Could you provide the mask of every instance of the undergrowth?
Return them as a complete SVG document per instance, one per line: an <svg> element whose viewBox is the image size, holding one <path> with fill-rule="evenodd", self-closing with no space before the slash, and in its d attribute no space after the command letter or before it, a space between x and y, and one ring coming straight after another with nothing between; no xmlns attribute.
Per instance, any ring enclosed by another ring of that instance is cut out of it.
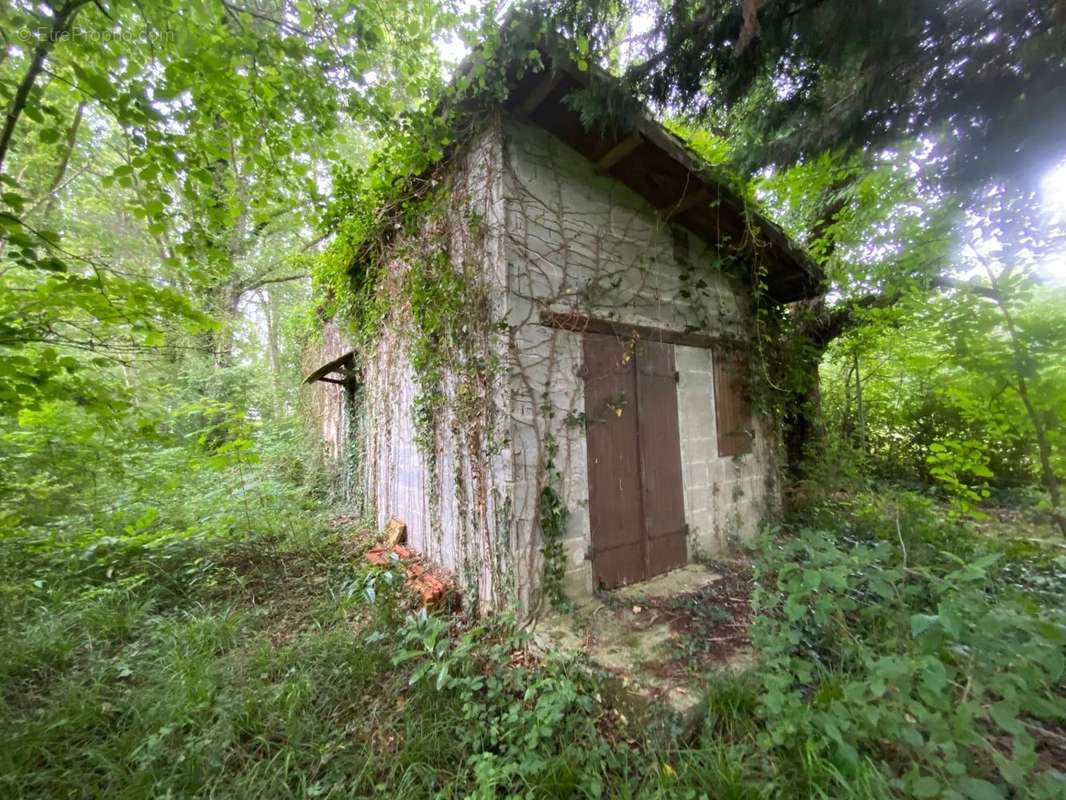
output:
<svg viewBox="0 0 1066 800"><path fill-rule="evenodd" d="M1060 597L1044 589L1061 574L1062 560L1029 546L975 540L959 523L940 520L920 497L902 493L821 503L788 528L766 535L755 554L758 612L752 634L759 666L739 675L710 675L702 722L685 740L666 740L627 709L579 656L539 653L513 621L414 612L397 571L364 565L360 554L373 537L350 526L332 529L313 516L285 529L191 534L146 518L113 541L57 534L50 543L9 534L0 543L3 613L0 667L0 795L7 797L553 797L700 798L913 797L1062 797L1064 753L1063 652L1066 637Z"/></svg>

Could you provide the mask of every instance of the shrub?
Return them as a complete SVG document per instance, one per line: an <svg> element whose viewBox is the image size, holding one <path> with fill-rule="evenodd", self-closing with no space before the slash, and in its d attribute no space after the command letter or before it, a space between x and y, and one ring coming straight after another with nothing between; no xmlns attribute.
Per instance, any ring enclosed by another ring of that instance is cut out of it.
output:
<svg viewBox="0 0 1066 800"><path fill-rule="evenodd" d="M863 541L806 528L789 540L764 539L757 568L759 614L752 637L762 657L764 730L759 745L780 751L800 745L828 758L845 776L856 777L870 758L890 777L894 790L916 797L999 798L1012 793L1033 797L1058 797L1066 787L1066 777L1041 763L1037 750L1066 718L1063 688L1066 614L1018 597L989 573L1002 556L993 552L970 562L947 553L930 565L908 562L903 545L875 539Z"/></svg>

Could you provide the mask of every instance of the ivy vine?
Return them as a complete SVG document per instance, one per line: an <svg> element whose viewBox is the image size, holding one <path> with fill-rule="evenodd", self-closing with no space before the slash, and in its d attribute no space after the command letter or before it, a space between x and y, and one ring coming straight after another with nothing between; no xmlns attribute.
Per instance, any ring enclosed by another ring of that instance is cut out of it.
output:
<svg viewBox="0 0 1066 800"><path fill-rule="evenodd" d="M555 486L563 479L555 463L558 447L555 437L548 433L545 440L545 481L540 491L538 509L542 540L543 570L543 593L553 608L564 608L567 603L564 587L566 560L563 540L568 512Z"/></svg>

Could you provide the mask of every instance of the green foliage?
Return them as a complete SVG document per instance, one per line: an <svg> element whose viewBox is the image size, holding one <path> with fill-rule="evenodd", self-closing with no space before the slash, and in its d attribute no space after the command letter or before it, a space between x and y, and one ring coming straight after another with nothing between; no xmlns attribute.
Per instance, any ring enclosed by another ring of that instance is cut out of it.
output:
<svg viewBox="0 0 1066 800"><path fill-rule="evenodd" d="M418 386L414 412L419 443L424 449L431 449L433 433L451 392L455 395L454 410L460 424L475 423L494 364L482 347L488 313L486 296L475 266L463 263L455 264L444 249L434 251L435 241L432 237L429 243L421 243L431 251L420 257L416 254L403 279L403 296L407 304L413 329L410 347L410 361Z"/></svg>
<svg viewBox="0 0 1066 800"><path fill-rule="evenodd" d="M1034 797L1056 797L1062 790L1062 776L1041 765L1037 753L1040 741L1066 717L1066 698L1062 695L1066 619L1060 602L1041 607L1022 596L996 568L1002 553L965 558L925 545L905 514L894 525L878 522L870 533L844 529L842 538L809 528L784 541L766 539L758 567L760 615L752 636L763 657L762 672L766 692L760 704L767 726L758 738L763 747L788 749L800 742L850 776L871 760L889 776L896 790L910 796L1005 797L1011 791Z"/></svg>
<svg viewBox="0 0 1066 800"><path fill-rule="evenodd" d="M277 541L263 535L247 545L213 541L191 549L201 563L200 576L213 575L214 581L184 582L166 559L153 560L145 581L132 584L126 579L100 585L93 593L38 592L13 607L4 627L4 657L0 662L5 688L0 710L4 724L0 786L12 796L64 796L85 793L151 797L166 794L193 796L262 794L267 796L324 794L342 783L369 793L390 766L367 761L372 749L359 721L368 704L360 697L389 681L387 656L364 645L357 634L329 620L316 632L310 618L282 617L281 607L313 609L318 600L301 585L300 573L343 568L343 562L312 547L313 537ZM267 615L255 601L278 594ZM177 580L161 590L156 583L170 574Z"/></svg>
<svg viewBox="0 0 1066 800"><path fill-rule="evenodd" d="M301 278L295 255L314 245L304 237L327 203L321 192L329 166L376 132L437 80L434 33L460 24L458 15L436 3L416 2L355 8L349 4L288 3L256 9L210 2L99 5L76 0L64 4L5 5L9 47L0 66L0 95L7 123L1 155L0 253L4 278L0 299L0 415L76 393L82 405L103 416L129 400L108 367L126 366L143 357L175 357L194 347L232 362L238 313L252 295L269 305L287 282Z"/></svg>
<svg viewBox="0 0 1066 800"><path fill-rule="evenodd" d="M389 794L396 797L475 796L701 798L912 796L939 790L982 796L1058 796L1062 779L1033 760L1063 718L1062 565L1033 546L981 540L960 523L938 519L930 502L914 495L874 496L814 507L798 535L764 541L757 562L761 605L755 635L761 661L751 674L707 676L706 717L691 740L664 742L607 708L605 687L578 662L561 654L539 659L511 622L494 618L475 626L460 618L417 614L403 620L407 601L396 569L355 566L363 547L315 525L312 508L275 525L303 494L278 481L276 439L261 429L208 465L186 495L180 485L156 486L151 505L116 535L70 535L72 520L48 535L25 532L0 539L1 634L0 785L9 794L63 795L84 790L146 796ZM191 427L192 441L208 443L213 426ZM215 482L219 494L197 500Z"/></svg>
<svg viewBox="0 0 1066 800"><path fill-rule="evenodd" d="M539 785L546 796L600 796L603 780L597 769L608 753L595 728L599 706L592 696L593 687L582 670L562 657L531 666L522 663L529 641L505 621L464 631L457 639L443 620L423 614L412 617L400 632L400 648L393 659L394 663L414 663L410 684L429 683L439 692L451 693L463 707L463 723L458 732L467 752L475 781L472 797L522 796L524 786Z"/></svg>
<svg viewBox="0 0 1066 800"><path fill-rule="evenodd" d="M546 481L540 491L538 507L538 515L542 546L543 569L542 590L550 605L555 608L565 607L567 601L564 589L564 582L566 570L566 556L563 539L568 512L555 488L561 477L554 460L557 454L557 443L550 436L545 445L545 453L546 464L544 470Z"/></svg>
<svg viewBox="0 0 1066 800"><path fill-rule="evenodd" d="M930 444L927 459L930 475L946 487L957 505L964 510L971 510L973 506L990 495L988 486L968 484L963 482L959 475L969 475L979 479L992 478L993 474L985 465L980 443L974 440L961 441L948 439Z"/></svg>
<svg viewBox="0 0 1066 800"><path fill-rule="evenodd" d="M734 188L748 203L772 206L826 269L841 300L821 309L757 310L761 348L781 347L764 391L780 407L821 351L790 329L845 310L865 325L833 346L823 373L832 462L825 485L848 490L849 502L817 505L796 533L765 541L759 553L758 664L749 674L707 677L706 716L690 739L663 744L603 701L608 687L572 658L540 657L508 621L406 614L409 603L398 567L360 567L362 543L323 526L327 481L297 393L301 346L329 316L343 319L358 346L372 342L390 313L402 308L417 380L421 444L430 446L447 407L472 454L485 443L477 423L497 377L479 262L440 233L446 214L460 214L475 241L485 225L446 185L451 160L513 77L547 69L563 54L590 71L598 54L620 51L624 3L563 4L558 15L519 15L501 32L490 15L459 14L450 3L72 3L7 4L0 88L8 133L0 155L0 793L5 796L778 797L1058 797L1064 780L1047 763L1063 727L1063 559L1020 537L991 542L915 494L856 495L868 473L941 483L964 511L1006 488L1049 506L1065 462L1062 293L1033 279L1044 239L1012 222L970 237L981 253L957 266L989 277L931 301L924 293L952 257L960 204L927 180L939 167L920 144L898 141L865 159L815 146L822 135L840 142L876 119L820 60L854 64L861 51L846 46L822 59L772 61L789 80L767 81L773 47L807 48L830 6L800 10L795 37L779 39L782 4L763 4L760 50L703 49L670 41L643 78L649 94L678 109L684 74L658 68L678 56L750 64L697 87L748 86L722 121L739 139L673 122L672 129L723 174L761 148L807 152L801 163ZM565 510L549 440L539 504L547 599L563 606ZM639 111L624 91L597 83L567 100L589 124L626 129ZM456 30L485 44L445 91L438 72L438 40ZM841 91L843 125L816 131L806 123ZM701 9L674 3L655 23L672 31L695 22ZM709 286L693 269L682 276L683 295L699 306ZM742 13L733 3L696 32L717 36ZM1055 41L1042 36L1016 55L1029 65ZM992 212L969 202L969 225L988 229ZM897 38L899 19L870 40L875 49ZM724 259L718 268L751 273L748 261ZM1009 36L980 46L999 53Z"/></svg>
<svg viewBox="0 0 1066 800"><path fill-rule="evenodd" d="M1062 427L1045 422L1061 418L1066 376L1060 354L1065 347L1062 289L1041 285L1021 274L998 286L1011 315L1007 318L988 297L965 291L938 298L906 301L893 310L890 318L876 321L832 345L823 373L823 396L829 435L834 442L856 446L859 430L853 362L859 359L862 389L864 457L874 474L895 479L939 482L957 502L961 511L978 511L990 488L1044 483L1037 426L1048 447L1048 464L1056 475L1063 471Z"/></svg>
<svg viewBox="0 0 1066 800"><path fill-rule="evenodd" d="M832 150L873 153L913 136L935 139L941 167L957 180L1011 186L1021 192L1032 191L1045 164L1062 158L1062 145L1053 132L1062 126L1063 18L1054 2L1020 7L996 1L982 14L963 4L912 4L898 0L856 7L828 0L799 6L786 0L747 3L677 0L649 7L639 1L595 0L581 3L545 2L549 13L560 7L586 21L584 28L596 31L601 19L642 17L644 33L631 47L623 75L654 107L684 109L688 115L729 129L740 161L750 173L770 164L787 165L813 160ZM1021 139L1027 142L1020 150L1011 144Z"/></svg>
<svg viewBox="0 0 1066 800"><path fill-rule="evenodd" d="M323 213L324 226L337 236L312 267L320 315L328 319L338 315L359 339L371 339L386 311L381 300L384 262L400 230L408 237L427 234L416 226L422 214L440 214L444 193L437 187L448 178L450 161L470 134L484 124L485 112L506 99L511 80L552 68L555 58L580 57L581 45L557 38L548 18L532 14L515 14L502 29L489 13L463 31L476 50L465 66L446 87L435 85L428 90L431 101L405 109L385 132L365 166L339 162L331 168L335 195ZM434 259L435 252L421 254Z"/></svg>
<svg viewBox="0 0 1066 800"><path fill-rule="evenodd" d="M601 796L613 754L596 729L602 711L595 683L577 663L561 658L541 664L528 653L528 639L505 620L470 629L457 620L419 614L402 622L402 583L392 568L353 569L351 541L306 520L283 533L180 535L147 519L110 554L92 570L72 568L70 557L84 542L25 547L26 541L4 541L0 547L2 602L0 785L5 794L53 796L86 792L136 797L233 795L312 796L381 795L412 798L516 795L544 797Z"/></svg>

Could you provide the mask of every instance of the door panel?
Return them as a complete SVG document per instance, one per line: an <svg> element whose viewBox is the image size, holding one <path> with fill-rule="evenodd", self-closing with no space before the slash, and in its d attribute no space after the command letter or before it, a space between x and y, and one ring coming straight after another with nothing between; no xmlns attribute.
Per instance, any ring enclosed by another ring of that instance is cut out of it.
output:
<svg viewBox="0 0 1066 800"><path fill-rule="evenodd" d="M636 385L632 357L626 353L626 342L609 335L586 334L584 338L585 404L589 482L589 511L592 536L594 583L608 588L627 584L644 579L645 553L638 446Z"/></svg>
<svg viewBox="0 0 1066 800"><path fill-rule="evenodd" d="M638 429L645 529L647 538L646 576L650 577L683 566L687 561L687 528L685 520L679 430L676 372L672 345L651 341L643 341L638 344L636 363L638 407Z"/></svg>

